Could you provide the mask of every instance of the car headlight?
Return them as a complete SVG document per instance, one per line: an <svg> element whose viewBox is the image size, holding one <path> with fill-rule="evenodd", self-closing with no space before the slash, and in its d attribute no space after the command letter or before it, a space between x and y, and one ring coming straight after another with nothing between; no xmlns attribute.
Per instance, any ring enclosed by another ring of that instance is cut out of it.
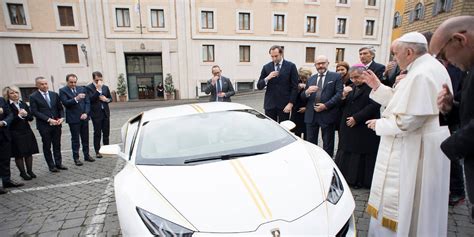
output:
<svg viewBox="0 0 474 237"><path fill-rule="evenodd" d="M141 208L136 207L137 212L151 233L156 236L165 237L191 237L194 233L193 231L162 218L147 211Z"/></svg>
<svg viewBox="0 0 474 237"><path fill-rule="evenodd" d="M333 175L330 186L327 198L326 200L333 204L337 204L337 203L341 197L344 191L343 185L339 176L336 170L334 168L333 170Z"/></svg>

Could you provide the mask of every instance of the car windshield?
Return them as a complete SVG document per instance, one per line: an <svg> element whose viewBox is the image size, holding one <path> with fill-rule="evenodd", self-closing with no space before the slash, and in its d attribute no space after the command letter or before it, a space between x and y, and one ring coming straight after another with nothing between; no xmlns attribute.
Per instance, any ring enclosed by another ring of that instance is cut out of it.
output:
<svg viewBox="0 0 474 237"><path fill-rule="evenodd" d="M254 110L236 110L234 111L225 111L197 114L150 121L143 126L138 145L136 163L146 165L183 165L202 162L219 161L224 158L254 155L267 153L288 145L296 140L289 132L271 120Z"/></svg>

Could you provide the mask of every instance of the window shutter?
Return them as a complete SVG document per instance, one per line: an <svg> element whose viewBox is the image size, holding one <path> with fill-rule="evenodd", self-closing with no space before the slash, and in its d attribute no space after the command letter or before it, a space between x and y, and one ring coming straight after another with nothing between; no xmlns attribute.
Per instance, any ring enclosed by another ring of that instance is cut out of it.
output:
<svg viewBox="0 0 474 237"><path fill-rule="evenodd" d="M420 20L424 19L425 7L426 6L422 5L420 11L421 11L420 16Z"/></svg>
<svg viewBox="0 0 474 237"><path fill-rule="evenodd" d="M415 11L413 10L409 12L409 23L412 23L414 20L415 15Z"/></svg>
<svg viewBox="0 0 474 237"><path fill-rule="evenodd" d="M446 12L448 12L452 10L453 5L453 1L451 0L447 0L446 5Z"/></svg>
<svg viewBox="0 0 474 237"><path fill-rule="evenodd" d="M432 10L432 16L436 16L438 12L437 10L438 8L438 1L437 0L435 1L434 2Z"/></svg>

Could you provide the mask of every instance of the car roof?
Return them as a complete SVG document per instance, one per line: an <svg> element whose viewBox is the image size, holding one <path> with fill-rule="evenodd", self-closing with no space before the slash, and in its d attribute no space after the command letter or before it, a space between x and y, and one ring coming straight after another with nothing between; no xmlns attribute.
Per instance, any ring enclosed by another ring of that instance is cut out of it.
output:
<svg viewBox="0 0 474 237"><path fill-rule="evenodd" d="M197 103L157 108L143 112L142 118L142 122L150 121L159 119L175 117L183 116L202 113L207 113L223 111L238 110L249 110L247 109L255 110L248 106L237 103L227 102L209 102L207 103Z"/></svg>

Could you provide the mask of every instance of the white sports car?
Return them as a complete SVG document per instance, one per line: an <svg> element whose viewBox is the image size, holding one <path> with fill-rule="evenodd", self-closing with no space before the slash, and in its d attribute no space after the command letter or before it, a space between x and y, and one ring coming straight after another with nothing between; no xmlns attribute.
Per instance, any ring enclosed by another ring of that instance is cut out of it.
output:
<svg viewBox="0 0 474 237"><path fill-rule="evenodd" d="M116 145L104 146L100 152L107 155L117 154L126 160L126 166L115 177L115 197L122 233L126 236L281 236L356 236L353 214L355 203L349 188L333 161L322 149L295 136L289 131L295 124L289 121L278 124L250 107L234 103L202 103L159 108L144 112L130 119L122 128L123 151Z"/></svg>

